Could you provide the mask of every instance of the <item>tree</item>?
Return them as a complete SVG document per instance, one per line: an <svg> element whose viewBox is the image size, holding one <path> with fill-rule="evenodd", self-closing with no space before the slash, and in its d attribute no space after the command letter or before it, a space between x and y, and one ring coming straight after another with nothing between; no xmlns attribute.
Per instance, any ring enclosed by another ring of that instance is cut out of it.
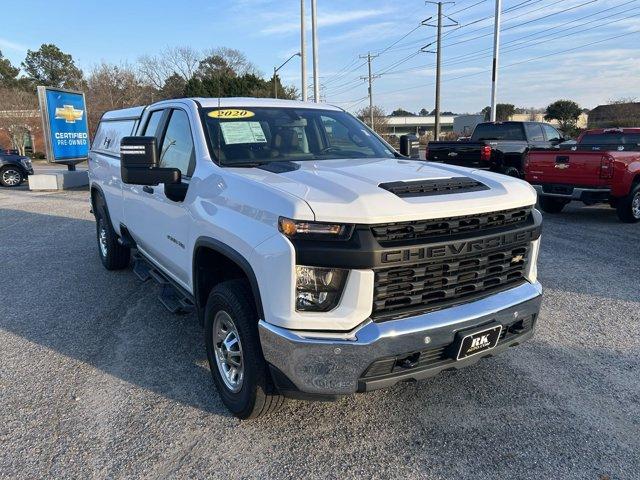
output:
<svg viewBox="0 0 640 480"><path fill-rule="evenodd" d="M387 117L384 111L380 107L374 106L373 109L373 129L377 134L383 135L388 132L388 122ZM370 109L367 105L367 107L363 108L356 113L357 117L361 119L365 123L370 126Z"/></svg>
<svg viewBox="0 0 640 480"><path fill-rule="evenodd" d="M422 116L429 116L429 112L426 108L423 108L419 111L419 115Z"/></svg>
<svg viewBox="0 0 640 480"><path fill-rule="evenodd" d="M569 133L576 129L577 121L582 112L582 110L576 102L569 100L558 100L547 106L544 118L546 121L557 120L560 128L563 131Z"/></svg>
<svg viewBox="0 0 640 480"><path fill-rule="evenodd" d="M516 109L513 104L504 104L498 103L496 106L496 121L508 121L515 113ZM488 106L483 108L481 112L484 116L486 121L490 121L491 108L492 107Z"/></svg>
<svg viewBox="0 0 640 480"><path fill-rule="evenodd" d="M273 79L266 80L253 74L247 74L240 76L236 76L219 74L201 79L201 78L194 77L186 83L184 91L184 96L223 97L233 97L244 96L268 98L273 96ZM297 90L293 87L283 87L280 83L277 79L279 98L290 99L297 98Z"/></svg>
<svg viewBox="0 0 640 480"><path fill-rule="evenodd" d="M0 53L0 87L14 87L17 85L18 81L17 77L19 73L19 68L15 67L11 64L10 60L4 57L1 50Z"/></svg>
<svg viewBox="0 0 640 480"><path fill-rule="evenodd" d="M126 64L117 65L104 62L93 68L87 80L87 91L86 95L89 125L95 126L102 115L105 111L130 107L153 102L154 92L139 79L134 68Z"/></svg>
<svg viewBox="0 0 640 480"><path fill-rule="evenodd" d="M81 88L83 85L83 71L77 67L71 55L63 52L54 44L43 44L38 51L28 50L25 60L21 64L32 84L66 88Z"/></svg>
<svg viewBox="0 0 640 480"><path fill-rule="evenodd" d="M456 114L455 113L450 111L442 111L441 110L440 115L452 116ZM433 117L436 113L435 107L429 115Z"/></svg>
<svg viewBox="0 0 640 480"><path fill-rule="evenodd" d="M0 104L3 110L0 113L0 130L5 132L11 143L11 147L18 150L21 156L25 154L25 149L28 138L31 134L40 131L40 118L37 112L37 100L35 94L16 87L10 88L0 88Z"/></svg>
<svg viewBox="0 0 640 480"><path fill-rule="evenodd" d="M199 52L188 46L182 46L180 47L168 47L161 51L159 55L155 56L146 55L139 58L138 62L139 68L139 75L144 82L152 86L158 90L162 90L169 78L174 75L178 75L186 82L193 77L202 58L202 56Z"/></svg>
<svg viewBox="0 0 640 480"><path fill-rule="evenodd" d="M180 98L184 96L184 93L187 81L183 77L179 75L174 73L166 79L159 93L161 98L166 99Z"/></svg>
<svg viewBox="0 0 640 480"><path fill-rule="evenodd" d="M222 73L234 76L242 76L250 74L261 76L257 68L247 59L245 54L238 50L225 47L220 47L207 52L204 59L200 61L196 75L201 78L212 76L219 73Z"/></svg>
<svg viewBox="0 0 640 480"><path fill-rule="evenodd" d="M403 108L398 108L391 113L390 116L415 116L415 114L406 110L402 109Z"/></svg>

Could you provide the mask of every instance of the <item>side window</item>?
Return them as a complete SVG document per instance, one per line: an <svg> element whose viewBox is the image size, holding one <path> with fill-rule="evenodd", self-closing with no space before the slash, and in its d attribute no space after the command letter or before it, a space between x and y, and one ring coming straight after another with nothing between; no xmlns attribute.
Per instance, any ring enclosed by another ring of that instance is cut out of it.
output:
<svg viewBox="0 0 640 480"><path fill-rule="evenodd" d="M553 127L549 125L543 123L543 127L545 131L545 133L547 137L547 141L559 141L561 137L558 131Z"/></svg>
<svg viewBox="0 0 640 480"><path fill-rule="evenodd" d="M541 142L545 141L545 139L542 128L540 124L536 124L528 123L526 127L527 134L529 141L537 142Z"/></svg>
<svg viewBox="0 0 640 480"><path fill-rule="evenodd" d="M158 110L153 112L152 112L147 122L143 135L146 136L158 136L158 132L157 132L159 124L162 118L164 110Z"/></svg>
<svg viewBox="0 0 640 480"><path fill-rule="evenodd" d="M99 125L93 140L92 150L100 151L114 155L119 157L120 151L120 142L123 137L132 135L135 122L135 120L113 120L109 121L102 121Z"/></svg>
<svg viewBox="0 0 640 480"><path fill-rule="evenodd" d="M365 141L365 135L370 135L364 130L354 133L350 131L348 127L334 118L325 116L321 116L321 122L328 144L325 148L333 149L340 151L344 151L353 152L353 155L361 154L369 156L377 154Z"/></svg>
<svg viewBox="0 0 640 480"><path fill-rule="evenodd" d="M160 151L160 166L166 168L178 168L184 176L190 177L195 167L195 153L193 140L187 114L181 110L173 110L164 137Z"/></svg>

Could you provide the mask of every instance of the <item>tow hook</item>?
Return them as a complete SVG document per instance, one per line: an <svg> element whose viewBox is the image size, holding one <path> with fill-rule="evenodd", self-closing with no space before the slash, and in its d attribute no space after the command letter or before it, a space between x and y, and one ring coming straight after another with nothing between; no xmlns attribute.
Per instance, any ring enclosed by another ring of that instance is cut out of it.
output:
<svg viewBox="0 0 640 480"><path fill-rule="evenodd" d="M420 356L420 352L416 352L404 358L396 360L396 365L401 368L407 369L414 368L417 366Z"/></svg>

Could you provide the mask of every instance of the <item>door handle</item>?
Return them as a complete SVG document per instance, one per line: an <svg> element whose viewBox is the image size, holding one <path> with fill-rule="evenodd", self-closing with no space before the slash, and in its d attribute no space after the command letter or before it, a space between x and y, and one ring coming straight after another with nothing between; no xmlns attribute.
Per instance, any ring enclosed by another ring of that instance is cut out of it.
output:
<svg viewBox="0 0 640 480"><path fill-rule="evenodd" d="M143 191L147 193L152 194L154 193L154 189L152 187L148 186L143 186Z"/></svg>
<svg viewBox="0 0 640 480"><path fill-rule="evenodd" d="M556 159L556 163L562 163L566 164L569 163L569 156L557 156Z"/></svg>

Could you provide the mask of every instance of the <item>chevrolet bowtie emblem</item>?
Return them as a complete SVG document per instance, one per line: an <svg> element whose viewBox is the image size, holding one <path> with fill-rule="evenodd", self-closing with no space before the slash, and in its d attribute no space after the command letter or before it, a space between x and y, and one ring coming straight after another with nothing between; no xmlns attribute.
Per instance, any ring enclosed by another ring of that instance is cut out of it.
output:
<svg viewBox="0 0 640 480"><path fill-rule="evenodd" d="M77 109L71 105L64 105L63 107L59 107L55 109L55 119L64 119L66 123L74 123L77 121L82 120L83 114L83 110Z"/></svg>
<svg viewBox="0 0 640 480"><path fill-rule="evenodd" d="M517 255L512 258L511 263L514 264L520 263L524 260L524 256L522 255Z"/></svg>

